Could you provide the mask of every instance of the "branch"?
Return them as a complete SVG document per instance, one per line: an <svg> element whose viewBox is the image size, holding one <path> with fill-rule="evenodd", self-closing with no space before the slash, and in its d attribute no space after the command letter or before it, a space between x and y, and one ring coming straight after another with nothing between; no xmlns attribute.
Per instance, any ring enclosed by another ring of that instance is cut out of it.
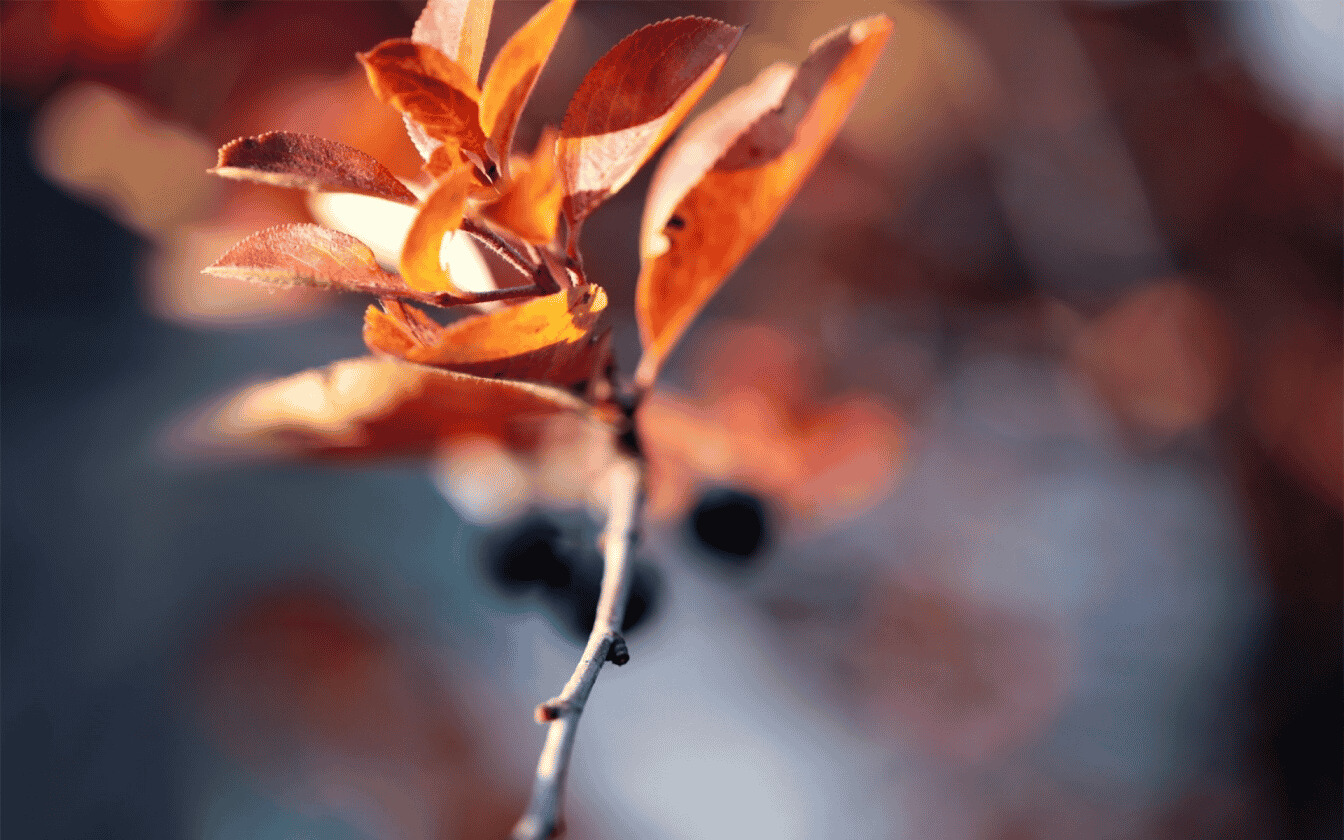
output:
<svg viewBox="0 0 1344 840"><path fill-rule="evenodd" d="M560 694L537 707L538 722L551 722L540 758L528 808L513 830L512 840L544 840L555 835L562 824L562 802L565 782L580 716L603 665L608 660L622 666L630 659L620 632L631 588L631 557L643 495L643 466L638 458L623 454L610 470L611 494L608 518L602 538L604 568L595 622L578 665Z"/></svg>

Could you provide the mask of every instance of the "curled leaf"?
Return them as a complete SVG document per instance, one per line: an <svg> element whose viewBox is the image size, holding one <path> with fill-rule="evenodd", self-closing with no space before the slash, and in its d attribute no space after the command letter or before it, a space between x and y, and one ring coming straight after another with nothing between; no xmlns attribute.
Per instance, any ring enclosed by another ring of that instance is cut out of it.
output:
<svg viewBox="0 0 1344 840"><path fill-rule="evenodd" d="M400 258L400 270L406 284L414 289L427 292L444 292L463 295L462 290L455 286L440 261L444 236L460 227L472 178L467 169L458 169L438 183L425 199L409 229Z"/></svg>
<svg viewBox="0 0 1344 840"><path fill-rule="evenodd" d="M482 86L480 116L482 128L493 142L503 161L508 161L515 129L520 115L574 5L574 0L551 0L506 42L495 59Z"/></svg>
<svg viewBox="0 0 1344 840"><path fill-rule="evenodd" d="M636 312L645 351L635 378L648 387L669 350L727 276L770 229L833 140L891 33L891 20L881 15L840 28L815 42L806 61L792 74L778 67L767 68L756 81L698 119L668 153L653 180L642 230L642 268L636 291ZM746 127L747 115L759 115Z"/></svg>
<svg viewBox="0 0 1344 840"><path fill-rule="evenodd" d="M474 81L462 67L435 48L406 39L388 39L368 52L357 55L365 68L371 86L378 97L394 107L422 127L429 136L440 143L456 144L464 158L485 172L494 165L495 155L480 126L479 106L480 93Z"/></svg>
<svg viewBox="0 0 1344 840"><path fill-rule="evenodd" d="M555 155L556 133L549 128L542 136L534 153L527 163L520 165L515 161L513 176L502 195L495 201L482 207L481 214L493 223L509 230L525 241L540 245L552 243L556 235L563 191L556 169Z"/></svg>
<svg viewBox="0 0 1344 840"><path fill-rule="evenodd" d="M408 290L401 278L384 270L379 266L371 249L354 237L313 224L284 224L261 230L238 243L203 272L210 275L288 286L310 286L339 289L388 296L403 294Z"/></svg>
<svg viewBox="0 0 1344 840"><path fill-rule="evenodd" d="M566 190L564 210L573 232L579 223L628 180L671 134L715 79L741 35L743 29L706 18L684 17L645 26L617 44L585 76L567 109L562 125L557 158Z"/></svg>
<svg viewBox="0 0 1344 840"><path fill-rule="evenodd" d="M603 368L607 351L606 332L596 329L607 302L606 294L597 286L585 286L526 301L491 313L470 317L443 327L416 308L396 301L384 301L382 309L371 305L366 312L364 338L370 349L415 362L483 376L545 382L568 386L588 380Z"/></svg>
<svg viewBox="0 0 1344 840"><path fill-rule="evenodd" d="M209 408L184 431L185 445L197 452L240 455L356 457L430 452L439 441L461 435L488 436L524 444L534 435L536 421L559 413L585 410L585 404L565 391L538 384L480 377L373 356L338 361L328 366L247 388Z"/></svg>
<svg viewBox="0 0 1344 840"><path fill-rule="evenodd" d="M358 193L407 204L415 204L418 199L386 167L364 152L339 142L305 134L279 131L235 139L219 149L217 166L209 171L223 177L284 187L317 191Z"/></svg>

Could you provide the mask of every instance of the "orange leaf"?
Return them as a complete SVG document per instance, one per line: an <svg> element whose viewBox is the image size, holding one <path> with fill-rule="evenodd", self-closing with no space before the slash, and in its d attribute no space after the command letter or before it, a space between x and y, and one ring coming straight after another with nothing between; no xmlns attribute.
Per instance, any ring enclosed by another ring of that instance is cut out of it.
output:
<svg viewBox="0 0 1344 840"><path fill-rule="evenodd" d="M233 247L203 273L211 275L288 286L310 286L340 289L386 296L396 296L409 292L401 278L380 268L371 249L354 237L313 224L284 224L265 229L248 237Z"/></svg>
<svg viewBox="0 0 1344 840"><path fill-rule="evenodd" d="M369 349L413 361L481 376L545 382L568 386L587 380L603 368L607 351L607 333L595 331L607 303L606 293L598 287L589 285L537 298L487 314L469 317L443 328L419 310L396 301L384 301L382 310L371 305L366 312L364 336Z"/></svg>
<svg viewBox="0 0 1344 840"><path fill-rule="evenodd" d="M557 161L567 190L563 208L571 227L571 240L576 236L578 224L626 182L676 128L719 73L743 29L705 18L685 17L645 26L618 43L588 72L568 106L561 130Z"/></svg>
<svg viewBox="0 0 1344 840"><path fill-rule="evenodd" d="M269 132L256 136L236 139L220 148L217 166L210 171L222 177L314 191L358 193L414 205L418 200L394 175L375 159L359 150L341 143L310 135L287 132Z"/></svg>
<svg viewBox="0 0 1344 840"><path fill-rule="evenodd" d="M495 201L481 208L481 215L492 222L509 230L525 241L540 245L550 244L555 238L563 192L556 169L555 155L556 135L553 129L547 129L540 140L530 162L521 167L516 164L512 179L501 196Z"/></svg>
<svg viewBox="0 0 1344 840"><path fill-rule="evenodd" d="M460 227L472 177L465 168L461 168L439 181L424 201L412 223L407 235L400 258L400 271L407 285L420 291L465 294L452 281L440 260L444 235Z"/></svg>
<svg viewBox="0 0 1344 840"><path fill-rule="evenodd" d="M642 231L642 268L636 291L636 311L645 351L635 378L648 387L669 350L727 276L770 229L833 140L892 30L889 18L879 15L837 30L813 43L809 56L791 77L778 67L767 68L757 80L696 120L666 155L652 183ZM747 128L747 115L760 115Z"/></svg>
<svg viewBox="0 0 1344 840"><path fill-rule="evenodd" d="M464 158L483 171L490 171L496 157L480 126L479 107L480 93L474 81L465 70L450 58L432 47L405 39L388 39L372 50L358 55L365 68L371 86L378 97L415 121L437 142L458 144Z"/></svg>
<svg viewBox="0 0 1344 840"><path fill-rule="evenodd" d="M185 430L185 442L194 451L219 454L278 456L321 455L355 457L429 452L443 439L470 434L503 438L524 445L534 437L536 421L567 411L584 412L587 405L565 391L539 384L474 376L390 359L370 356L339 361L327 366L247 388L208 409Z"/></svg>
<svg viewBox="0 0 1344 840"><path fill-rule="evenodd" d="M574 5L574 0L551 0L506 42L495 59L482 86L480 114L482 128L494 143L502 161L508 161L514 132L520 115Z"/></svg>

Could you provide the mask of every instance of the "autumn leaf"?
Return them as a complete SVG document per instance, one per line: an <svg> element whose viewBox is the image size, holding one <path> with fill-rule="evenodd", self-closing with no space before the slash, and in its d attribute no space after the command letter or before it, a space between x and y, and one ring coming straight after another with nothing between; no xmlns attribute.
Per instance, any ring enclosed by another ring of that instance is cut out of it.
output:
<svg viewBox="0 0 1344 840"><path fill-rule="evenodd" d="M635 378L644 387L651 385L664 358L695 316L731 272L770 229L833 140L891 33L891 21L878 15L837 30L813 43L809 56L793 74L779 67L768 68L758 79L697 119L669 150L654 177L642 227L642 267L636 293L636 312L645 351Z"/></svg>
<svg viewBox="0 0 1344 840"><path fill-rule="evenodd" d="M497 437L522 446L534 438L536 421L564 412L585 412L585 403L565 391L536 383L474 376L386 358L370 356L339 361L327 366L247 388L205 411L181 433L186 446L196 453L269 456L332 456L355 457L428 453L439 441L459 435Z"/></svg>
<svg viewBox="0 0 1344 840"><path fill-rule="evenodd" d="M539 141L532 157L520 165L516 158L512 178L498 199L480 208L481 215L491 222L510 231L525 241L539 245L549 245L556 237L563 190L556 171L555 150L557 136L553 129L548 129Z"/></svg>
<svg viewBox="0 0 1344 840"><path fill-rule="evenodd" d="M475 82L461 66L435 48L403 38L384 41L368 52L357 55L365 68L371 86L378 97L410 118L438 143L455 144L465 159L483 172L490 173L495 165L496 155L481 128L479 110L480 92Z"/></svg>
<svg viewBox="0 0 1344 840"><path fill-rule="evenodd" d="M407 234L400 259L400 270L406 284L415 289L427 292L447 292L451 294L467 294L455 286L440 261L442 245L444 236L460 227L472 178L466 169L459 169L436 184L418 211Z"/></svg>
<svg viewBox="0 0 1344 840"><path fill-rule="evenodd" d="M507 166L514 133L519 117L573 7L575 0L551 0L506 42L495 59L482 86L480 116L482 128L492 141Z"/></svg>
<svg viewBox="0 0 1344 840"><path fill-rule="evenodd" d="M414 24L411 37L412 42L431 47L457 63L473 83L477 83L495 0L429 0ZM443 143L432 137L410 115L402 115L408 135L426 162ZM436 176L442 174L441 170L431 173Z"/></svg>
<svg viewBox="0 0 1344 840"><path fill-rule="evenodd" d="M443 327L416 308L396 301L384 301L382 309L371 305L366 312L364 339L370 349L411 361L486 377L502 377L568 386L583 382L602 372L608 351L607 332L596 329L608 302L605 292L597 286L584 286L522 302L491 313L470 317Z"/></svg>
<svg viewBox="0 0 1344 840"><path fill-rule="evenodd" d="M456 62L474 83L478 78L493 9L494 0L429 0L413 26L411 40L431 47Z"/></svg>
<svg viewBox="0 0 1344 840"><path fill-rule="evenodd" d="M308 286L339 289L388 296L400 295L409 291L401 278L382 269L378 264L371 249L354 237L313 224L284 224L265 229L248 237L229 250L203 273L214 276L241 279L284 286Z"/></svg>
<svg viewBox="0 0 1344 840"><path fill-rule="evenodd" d="M571 227L571 247L580 222L623 185L672 133L716 77L741 35L743 29L705 18L683 17L646 26L619 42L585 76L567 109L562 125L557 157L566 192L564 211Z"/></svg>
<svg viewBox="0 0 1344 840"><path fill-rule="evenodd" d="M237 138L219 149L217 166L209 171L223 177L284 187L317 191L358 193L407 204L416 204L417 198L386 167L362 151L338 142L310 135L288 132L270 132L253 137Z"/></svg>

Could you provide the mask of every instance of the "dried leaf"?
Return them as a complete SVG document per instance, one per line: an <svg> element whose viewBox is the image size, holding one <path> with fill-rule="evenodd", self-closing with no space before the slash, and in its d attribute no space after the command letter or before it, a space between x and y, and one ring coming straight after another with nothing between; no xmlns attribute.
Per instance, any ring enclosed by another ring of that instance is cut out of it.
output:
<svg viewBox="0 0 1344 840"><path fill-rule="evenodd" d="M494 165L495 155L480 126L479 106L480 93L474 81L460 65L434 48L408 39L388 39L369 51L358 56L365 68L371 86L380 99L396 108L422 127L430 137L441 143L457 144L463 157L485 172Z"/></svg>
<svg viewBox="0 0 1344 840"><path fill-rule="evenodd" d="M596 331L607 302L605 291L590 285L532 299L488 314L470 317L443 328L417 308L394 301L385 301L382 309L371 305L366 312L364 338L370 349L412 361L481 376L545 382L567 386L588 380L604 366L607 349L606 333Z"/></svg>
<svg viewBox="0 0 1344 840"><path fill-rule="evenodd" d="M502 161L508 161L515 129L520 115L574 5L574 0L551 0L506 42L495 59L482 86L480 116L482 128L494 143Z"/></svg>
<svg viewBox="0 0 1344 840"><path fill-rule="evenodd" d="M743 29L705 18L684 17L643 27L620 42L589 70L566 110L558 151L558 161L566 189L564 210L574 236L581 221L629 180L679 124L717 76Z"/></svg>
<svg viewBox="0 0 1344 840"><path fill-rule="evenodd" d="M480 377L384 358L370 356L335 362L328 366L247 388L209 409L184 432L185 442L193 451L219 454L289 456L336 456L353 457L424 453L432 450L439 441L459 435L498 437L523 446L534 437L536 421L562 412L586 410L585 404L565 391L533 383Z"/></svg>
<svg viewBox="0 0 1344 840"><path fill-rule="evenodd" d="M401 278L380 268L371 249L354 237L313 224L284 224L265 229L239 242L204 272L213 276L243 279L283 286L310 286L368 293L383 296L396 296L408 291Z"/></svg>
<svg viewBox="0 0 1344 840"><path fill-rule="evenodd" d="M515 163L513 177L502 195L495 201L481 208L481 214L490 221L512 232L525 241L540 245L550 244L556 236L563 191L556 169L555 150L557 136L553 129L548 129L543 135L530 161L522 166Z"/></svg>
<svg viewBox="0 0 1344 840"><path fill-rule="evenodd" d="M460 227L472 177L466 169L459 169L437 183L425 199L409 229L400 258L400 270L406 284L415 289L427 292L447 292L462 295L464 291L455 286L440 261L444 235Z"/></svg>
<svg viewBox="0 0 1344 840"><path fill-rule="evenodd" d="M700 309L757 242L768 232L836 135L891 32L891 21L878 15L837 30L814 43L808 58L791 77L777 67L768 68L746 91L701 116L669 152L651 185L641 243L642 269L636 291L636 310L645 352L635 379L646 386L651 384L663 359ZM761 114L749 127L735 135L748 113Z"/></svg>
<svg viewBox="0 0 1344 840"><path fill-rule="evenodd" d="M418 199L386 167L362 151L338 142L310 135L288 132L270 132L253 137L238 138L219 149L218 165L210 171L223 177L313 191L358 193L407 204L415 204Z"/></svg>
<svg viewBox="0 0 1344 840"><path fill-rule="evenodd" d="M413 27L411 41L431 47L456 62L474 83L478 78L495 0L429 0Z"/></svg>

